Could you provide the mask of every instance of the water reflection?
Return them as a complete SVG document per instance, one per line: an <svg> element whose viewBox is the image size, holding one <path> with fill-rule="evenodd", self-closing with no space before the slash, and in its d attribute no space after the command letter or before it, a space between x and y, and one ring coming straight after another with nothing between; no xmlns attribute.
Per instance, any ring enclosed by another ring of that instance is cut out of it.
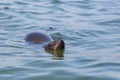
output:
<svg viewBox="0 0 120 80"><path fill-rule="evenodd" d="M62 50L47 50L46 52L50 53L56 57L64 57L64 49Z"/></svg>

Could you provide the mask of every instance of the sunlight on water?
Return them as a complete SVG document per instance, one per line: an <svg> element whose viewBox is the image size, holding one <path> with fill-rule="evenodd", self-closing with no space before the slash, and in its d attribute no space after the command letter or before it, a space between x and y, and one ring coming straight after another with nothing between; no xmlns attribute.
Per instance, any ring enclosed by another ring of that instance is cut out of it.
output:
<svg viewBox="0 0 120 80"><path fill-rule="evenodd" d="M62 80L116 80L120 80L120 64L119 60L120 54L119 55L120 49L120 11L120 7L119 0L45 0L1 0L0 3L0 80ZM66 46L63 58L56 57L53 55L46 52L40 46L32 45L27 44L24 39L26 34L36 31L40 31L44 32L49 35L54 39L64 39Z"/></svg>

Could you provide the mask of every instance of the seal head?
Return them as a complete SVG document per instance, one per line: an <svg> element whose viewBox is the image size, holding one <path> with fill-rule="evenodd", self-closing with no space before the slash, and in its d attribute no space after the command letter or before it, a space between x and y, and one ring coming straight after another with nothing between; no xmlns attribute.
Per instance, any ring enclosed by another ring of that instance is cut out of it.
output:
<svg viewBox="0 0 120 80"><path fill-rule="evenodd" d="M63 40L54 40L56 41L52 41L48 43L48 44L43 47L45 47L45 51L46 51L53 54L53 55L57 57L61 57L62 58L64 54L63 55L64 52L65 44Z"/></svg>

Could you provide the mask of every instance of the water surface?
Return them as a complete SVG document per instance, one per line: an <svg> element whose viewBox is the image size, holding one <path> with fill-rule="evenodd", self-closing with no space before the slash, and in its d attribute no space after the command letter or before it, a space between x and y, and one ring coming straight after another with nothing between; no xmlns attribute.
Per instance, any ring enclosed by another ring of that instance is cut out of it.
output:
<svg viewBox="0 0 120 80"><path fill-rule="evenodd" d="M116 80L120 80L120 53L120 4L119 0L1 0L0 3L0 80L62 80ZM46 52L42 49L38 47L28 45L24 40L25 35L34 31L42 31L48 34L54 38L52 39L63 39L66 44L66 48L64 54L64 58L61 60Z"/></svg>

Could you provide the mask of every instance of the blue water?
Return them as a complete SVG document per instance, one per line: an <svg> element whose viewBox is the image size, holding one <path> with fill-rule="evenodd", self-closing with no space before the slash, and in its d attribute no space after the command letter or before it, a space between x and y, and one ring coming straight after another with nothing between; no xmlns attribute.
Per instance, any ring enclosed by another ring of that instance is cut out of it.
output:
<svg viewBox="0 0 120 80"><path fill-rule="evenodd" d="M120 0L0 0L0 80L120 80ZM25 35L29 33L36 31L42 31L49 35L55 39L64 39L66 46L63 59L59 59L56 57L46 52L42 49L38 47L28 45L24 40Z"/></svg>

